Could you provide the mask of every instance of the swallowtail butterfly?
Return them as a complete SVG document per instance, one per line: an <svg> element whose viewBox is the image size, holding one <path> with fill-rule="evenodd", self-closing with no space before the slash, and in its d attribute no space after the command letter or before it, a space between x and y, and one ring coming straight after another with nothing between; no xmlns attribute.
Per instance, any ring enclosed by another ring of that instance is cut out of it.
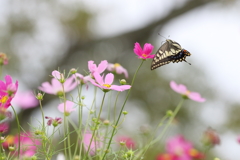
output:
<svg viewBox="0 0 240 160"><path fill-rule="evenodd" d="M186 50L182 48L180 44L172 40L168 39L167 39L165 43L161 46L155 55L155 57L153 59L151 66L151 70L153 70L159 67L167 64L171 62L176 63L184 61L191 65L190 63L189 63L185 60L186 56L190 56L191 54Z"/></svg>

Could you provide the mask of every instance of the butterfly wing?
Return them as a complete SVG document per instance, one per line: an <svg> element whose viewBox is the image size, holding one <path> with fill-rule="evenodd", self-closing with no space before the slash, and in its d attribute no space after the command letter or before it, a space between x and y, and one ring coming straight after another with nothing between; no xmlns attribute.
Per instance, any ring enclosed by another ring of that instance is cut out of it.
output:
<svg viewBox="0 0 240 160"><path fill-rule="evenodd" d="M155 56L153 59L151 66L151 70L153 70L159 67L167 64L173 61L176 62L178 62L175 60L176 55L181 52L182 48L178 43L169 39L167 39L165 43L160 47Z"/></svg>

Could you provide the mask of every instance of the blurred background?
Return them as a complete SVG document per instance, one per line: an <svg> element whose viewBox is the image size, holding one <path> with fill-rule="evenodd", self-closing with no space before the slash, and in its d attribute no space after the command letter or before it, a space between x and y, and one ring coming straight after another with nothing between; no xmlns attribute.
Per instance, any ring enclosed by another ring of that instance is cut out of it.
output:
<svg viewBox="0 0 240 160"><path fill-rule="evenodd" d="M190 141L194 142L201 149L201 134L210 126L220 134L221 144L213 149L210 156L216 156L224 160L237 160L240 156L240 146L237 142L237 137L240 133L240 107L239 82L240 78L239 69L240 23L240 0L156 0L140 1L134 0L126 1L60 0L56 1L48 0L14 0L12 1L0 1L0 51L6 53L10 58L9 65L5 66L3 75L9 74L19 81L20 91L35 90L45 81L50 81L50 75L53 70L58 69L67 71L72 68L77 68L79 72L83 74L88 71L87 64L88 60L94 60L98 65L101 60L106 60L111 63L119 63L128 70L130 77L126 80L130 83L134 73L141 62L133 52L134 43L138 42L142 45L149 43L154 44L154 54L165 40L163 36L176 41L193 55L187 59L191 66L184 62L176 64L171 63L152 71L150 69L151 59L144 63L138 75L129 100L125 108L129 113L123 125L123 131L129 135L139 134L141 126L155 126L167 110L174 109L182 97L170 89L169 82L173 80L178 83L185 84L189 89L200 93L207 101L203 103L194 102L189 100L185 102L183 107L176 118L176 122L166 138L171 135L183 134ZM27 123L39 115L39 107L19 111L23 127L29 127ZM59 103L55 96L45 94L44 101L44 110L53 112L52 116L57 116L55 112ZM158 154L164 147L155 150ZM119 75L118 79L123 78Z"/></svg>

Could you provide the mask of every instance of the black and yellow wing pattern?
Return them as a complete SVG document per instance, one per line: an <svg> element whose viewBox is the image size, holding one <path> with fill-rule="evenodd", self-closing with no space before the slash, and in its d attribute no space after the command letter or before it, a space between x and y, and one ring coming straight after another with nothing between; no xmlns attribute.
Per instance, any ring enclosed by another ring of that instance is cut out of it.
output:
<svg viewBox="0 0 240 160"><path fill-rule="evenodd" d="M159 67L167 64L171 62L176 63L184 61L187 62L185 59L186 59L186 56L190 56L192 54L186 50L182 48L180 44L172 40L168 39L167 39L165 43L161 46L155 55L155 57L153 59L151 66L151 70L153 70Z"/></svg>

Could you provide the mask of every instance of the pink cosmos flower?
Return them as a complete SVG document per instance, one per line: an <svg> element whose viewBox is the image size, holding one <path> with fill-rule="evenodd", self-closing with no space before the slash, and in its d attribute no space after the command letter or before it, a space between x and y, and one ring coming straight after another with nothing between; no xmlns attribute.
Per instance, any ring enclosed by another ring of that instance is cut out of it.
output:
<svg viewBox="0 0 240 160"><path fill-rule="evenodd" d="M75 79L78 84L83 84L81 85L86 84L86 89L88 89L89 85L88 87L88 82L92 80L92 79L91 75L84 76L78 73L75 73L75 75L74 73Z"/></svg>
<svg viewBox="0 0 240 160"><path fill-rule="evenodd" d="M46 82L42 83L42 84L38 89L44 92L49 94L60 95L60 96L63 95L63 91L62 84L55 78L54 78L51 80L52 84L51 84L48 82ZM64 86L64 91L67 92L68 92L74 89L77 85L77 82L76 84L74 76L72 76L67 79L66 80L63 84Z"/></svg>
<svg viewBox="0 0 240 160"><path fill-rule="evenodd" d="M26 109L36 107L38 105L38 101L35 96L31 91L26 91L28 92L17 92L13 100L12 101L14 107L16 105L23 109Z"/></svg>
<svg viewBox="0 0 240 160"><path fill-rule="evenodd" d="M96 139L96 142L93 138L93 140L90 147L90 155L95 155L95 151L103 146L102 140L100 140ZM85 150L87 151L92 137L92 133L90 132L88 132L84 134L83 137L83 141Z"/></svg>
<svg viewBox="0 0 240 160"><path fill-rule="evenodd" d="M128 78L128 73L126 69L122 67L119 63L111 64L113 63L108 63L108 65L107 70L111 72L116 72L118 74L124 74L125 77Z"/></svg>
<svg viewBox="0 0 240 160"><path fill-rule="evenodd" d="M58 109L59 111L63 113L67 116L71 114L70 113L76 110L77 109L72 108L74 107L74 103L71 101L66 101L65 112L64 109L64 103L59 104Z"/></svg>
<svg viewBox="0 0 240 160"><path fill-rule="evenodd" d="M20 152L21 157L29 157L33 156L36 152L38 144L39 145L41 145L41 142L35 139L31 134L31 133L27 132L29 133L21 133L20 138L21 149ZM19 140L18 135L16 135L14 141L14 145L15 143L16 148L18 148L18 142ZM17 152L16 153L17 155Z"/></svg>
<svg viewBox="0 0 240 160"><path fill-rule="evenodd" d="M183 136L179 135L180 136L176 136L172 138L167 141L166 149L168 153L177 155L178 157L178 159L176 160L190 160L192 159L190 155L188 154L189 150L193 148L191 143L185 140Z"/></svg>
<svg viewBox="0 0 240 160"><path fill-rule="evenodd" d="M176 92L181 94L185 97L183 98L188 98L194 101L199 102L204 102L205 100L205 98L202 98L200 94L196 92L192 92L187 89L186 86L185 86L181 84L177 85L179 84L175 84L177 83L173 81L170 82L170 87Z"/></svg>
<svg viewBox="0 0 240 160"><path fill-rule="evenodd" d="M130 137L126 136L121 136L117 138L117 141L120 143L125 143L126 147L129 149L135 149L136 145L135 141Z"/></svg>
<svg viewBox="0 0 240 160"><path fill-rule="evenodd" d="M0 80L0 108L8 108L11 104L11 102L17 91L18 87L18 82L17 80L14 84L12 81L12 79L10 75L6 75L5 77L5 81L7 82L4 82Z"/></svg>
<svg viewBox="0 0 240 160"><path fill-rule="evenodd" d="M105 71L106 67L107 69L108 64L107 60L103 60L105 61L101 61L101 63L97 66L98 65L94 64L94 61L88 61L88 65L89 71L90 71L92 75L96 72L98 72L100 74Z"/></svg>
<svg viewBox="0 0 240 160"><path fill-rule="evenodd" d="M64 75L58 71L57 70L53 70L55 71L52 71L52 76L56 79L62 81L60 80L64 80Z"/></svg>
<svg viewBox="0 0 240 160"><path fill-rule="evenodd" d="M136 55L138 55L138 58L145 59L150 59L154 58L155 55L150 55L154 48L154 46L149 43L145 43L144 48L143 46L143 50L141 47L139 43L137 42L136 41L134 48L134 50L133 50Z"/></svg>
<svg viewBox="0 0 240 160"><path fill-rule="evenodd" d="M8 124L3 122L4 123L0 123L0 134L2 134L8 131L9 127L9 125Z"/></svg>
<svg viewBox="0 0 240 160"><path fill-rule="evenodd" d="M93 80L91 80L91 83L96 86L100 88L104 91L116 90L117 91L122 91L130 89L132 87L129 85L123 85L119 86L115 85L112 85L114 79L114 75L112 73L108 73L105 77L105 80L102 76L101 78L100 74L97 72L94 73L94 77L96 81L96 82Z"/></svg>

